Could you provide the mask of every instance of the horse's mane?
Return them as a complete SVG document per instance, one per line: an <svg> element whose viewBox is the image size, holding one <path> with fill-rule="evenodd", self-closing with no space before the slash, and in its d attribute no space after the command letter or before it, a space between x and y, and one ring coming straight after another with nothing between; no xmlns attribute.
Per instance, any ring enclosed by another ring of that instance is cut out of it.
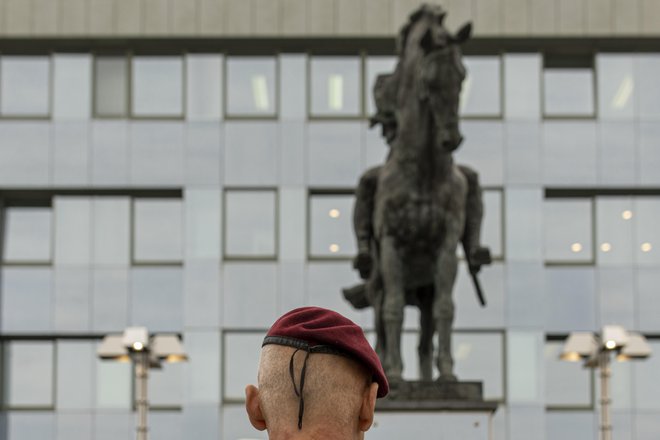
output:
<svg viewBox="0 0 660 440"><path fill-rule="evenodd" d="M435 16L439 23L441 23L447 12L439 5L433 5L423 4L410 15L407 23L401 28L397 41L397 53L401 56L403 56L410 31L415 24L423 17L427 15Z"/></svg>

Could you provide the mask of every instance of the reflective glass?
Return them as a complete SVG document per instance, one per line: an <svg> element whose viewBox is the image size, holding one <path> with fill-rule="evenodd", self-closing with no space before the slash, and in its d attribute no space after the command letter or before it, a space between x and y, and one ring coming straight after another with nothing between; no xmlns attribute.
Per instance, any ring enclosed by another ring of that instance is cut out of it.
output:
<svg viewBox="0 0 660 440"><path fill-rule="evenodd" d="M184 335L185 348L189 356L186 369L187 386L185 395L187 404L185 410L196 406L200 408L206 406L213 409L217 416L217 407L212 407L220 402L221 376L220 360L221 356L220 349L221 345L220 334L216 331L187 331Z"/></svg>
<svg viewBox="0 0 660 440"><path fill-rule="evenodd" d="M311 289L306 289L305 301L304 305L315 305L337 311L360 325L367 327L373 326L372 311L366 309L358 310L352 307L340 294L336 294L338 286L345 287L351 287L362 281L356 271L345 261L315 261L307 263L307 268L305 286L315 286Z"/></svg>
<svg viewBox="0 0 660 440"><path fill-rule="evenodd" d="M604 121L598 124L598 156L599 184L614 187L633 186L639 182L639 174L646 174L638 168L640 155L637 151L637 144L639 137L637 123L633 121ZM651 145L656 145L657 141L651 140ZM649 168L656 169L652 164Z"/></svg>
<svg viewBox="0 0 660 440"><path fill-rule="evenodd" d="M660 75L660 54L651 53L637 55L635 69L635 78L634 85L636 89L636 95L638 103L638 115L641 120L656 120L660 118L660 88L657 87L657 80Z"/></svg>
<svg viewBox="0 0 660 440"><path fill-rule="evenodd" d="M94 197L93 202L93 264L98 265L128 265L130 260L130 214L131 202L129 197Z"/></svg>
<svg viewBox="0 0 660 440"><path fill-rule="evenodd" d="M504 57L504 65L505 115L508 120L516 119L519 120L525 119L534 120L539 120L541 107L540 102L540 96L541 84L540 84L542 60L540 54L506 54Z"/></svg>
<svg viewBox="0 0 660 440"><path fill-rule="evenodd" d="M5 344L5 377L6 403L11 407L21 408L28 407L49 407L54 405L54 391L53 370L54 354L53 343L49 341L10 341Z"/></svg>
<svg viewBox="0 0 660 440"><path fill-rule="evenodd" d="M593 116L595 112L594 103L594 73L592 69L584 68L546 68L543 75L544 87L544 116L568 117L577 116Z"/></svg>
<svg viewBox="0 0 660 440"><path fill-rule="evenodd" d="M2 99L0 103L0 112L7 116L47 116L50 112L50 58L42 56L3 56L0 62L0 95Z"/></svg>
<svg viewBox="0 0 660 440"><path fill-rule="evenodd" d="M322 121L324 122L308 123L307 128L307 177L309 185L320 187L344 187L353 188L357 183L361 167L362 157L362 123L358 121L341 122L333 121Z"/></svg>
<svg viewBox="0 0 660 440"><path fill-rule="evenodd" d="M545 315L545 328L550 333L568 333L574 331L595 331L598 325L596 314L597 309L596 276L594 268L589 266L562 266L560 267L546 267L545 274L545 283L543 308Z"/></svg>
<svg viewBox="0 0 660 440"><path fill-rule="evenodd" d="M577 411L563 412L558 411L547 413L546 420L546 440L595 440L596 436L596 427L595 414L592 412L575 412Z"/></svg>
<svg viewBox="0 0 660 440"><path fill-rule="evenodd" d="M563 361L558 359L565 341L547 341L544 348L545 368L545 385L546 395L545 405L552 407L589 407L592 403L592 370L586 369L579 363Z"/></svg>
<svg viewBox="0 0 660 440"><path fill-rule="evenodd" d="M97 120L92 123L91 132L91 148L90 155L91 179L94 185L101 186L129 186L129 123L125 121L103 121Z"/></svg>
<svg viewBox="0 0 660 440"><path fill-rule="evenodd" d="M543 194L541 188L525 188L521 189L508 187L505 199L505 217L506 227L505 232L507 260L524 261L543 261L543 226L544 222L543 213Z"/></svg>
<svg viewBox="0 0 660 440"><path fill-rule="evenodd" d="M4 267L1 278L2 286L2 305L0 309L2 314L1 327L4 333L50 333L53 329L52 296L52 270L48 268L22 267Z"/></svg>
<svg viewBox="0 0 660 440"><path fill-rule="evenodd" d="M225 194L225 256L230 257L275 257L277 252L276 237L276 192L272 190L258 191L227 190Z"/></svg>
<svg viewBox="0 0 660 440"><path fill-rule="evenodd" d="M176 262L181 261L183 252L182 248L183 222L182 201L178 199L135 198L134 203L134 223L133 227L134 251L133 259L137 262Z"/></svg>
<svg viewBox="0 0 660 440"><path fill-rule="evenodd" d="M149 376L149 385L150 389L149 404L151 408L165 407L169 408L174 407L181 407L183 398L183 374L185 366L183 362L173 363L163 362L161 369L151 369Z"/></svg>
<svg viewBox="0 0 660 440"><path fill-rule="evenodd" d="M492 258L503 258L502 237L503 230L502 211L502 202L503 194L501 190L484 190L483 195L484 215L482 227L482 243L490 248Z"/></svg>
<svg viewBox="0 0 660 440"><path fill-rule="evenodd" d="M275 186L278 182L278 139L280 127L275 122L267 121L232 121L225 124L225 152L223 160L225 184L239 186Z"/></svg>
<svg viewBox="0 0 660 440"><path fill-rule="evenodd" d="M597 124L593 121L563 121L546 121L543 125L542 166L542 173L543 182L548 186L576 187L597 186L598 153Z"/></svg>
<svg viewBox="0 0 660 440"><path fill-rule="evenodd" d="M397 61L397 57L385 56L372 56L367 59L365 64L366 70L365 74L366 78L365 101L367 104L367 116L371 116L375 114L376 110L374 99L373 90L378 75L393 73L395 69Z"/></svg>
<svg viewBox="0 0 660 440"><path fill-rule="evenodd" d="M478 172L480 185L485 186L502 186L504 181L504 162L505 158L504 149L504 125L501 121L469 120L463 120L460 127L465 140L455 154L455 159L457 163L466 165Z"/></svg>
<svg viewBox="0 0 660 440"><path fill-rule="evenodd" d="M588 262L593 261L592 246L592 199L546 199L544 204L545 220L545 261L550 262L561 262L565 263Z"/></svg>
<svg viewBox="0 0 660 440"><path fill-rule="evenodd" d="M504 339L502 333L482 333L454 332L452 336L452 348L455 365L455 374L463 381L483 381L484 400L504 400Z"/></svg>
<svg viewBox="0 0 660 440"><path fill-rule="evenodd" d="M179 411L158 411L151 414L149 420L150 424L149 437L158 440L179 440L185 438L193 438L193 435L185 430L183 423L183 414ZM203 437L194 436L194 438L215 438L213 437L201 436Z"/></svg>
<svg viewBox="0 0 660 440"><path fill-rule="evenodd" d="M256 384L260 353L260 348L264 335L261 333L225 333L225 356L224 375L223 379L224 383L224 399L231 400L243 400L245 396L244 388L248 384Z"/></svg>
<svg viewBox="0 0 660 440"><path fill-rule="evenodd" d="M635 210L635 239L634 243L635 249L635 260L638 264L645 265L656 265L660 264L660 230L658 226L660 219L660 197L637 197L634 202Z"/></svg>
<svg viewBox="0 0 660 440"><path fill-rule="evenodd" d="M280 121L304 121L307 117L307 54L281 54L279 57L280 81L280 94L281 98L280 111Z"/></svg>
<svg viewBox="0 0 660 440"><path fill-rule="evenodd" d="M86 333L91 331L91 318L90 314L92 297L90 293L91 281L91 276L88 267L58 267L54 272L55 307L54 308L54 328L57 333L76 332L81 332Z"/></svg>
<svg viewBox="0 0 660 440"><path fill-rule="evenodd" d="M461 116L471 116L475 117L484 116L500 116L502 111L501 106L501 59L497 56L465 56L463 62L467 71L467 76L462 85L460 104L460 112Z"/></svg>
<svg viewBox="0 0 660 440"><path fill-rule="evenodd" d="M5 209L5 228L4 249L3 253L5 262L20 263L33 263L37 262L48 263L51 259L52 211L50 207L10 207Z"/></svg>
<svg viewBox="0 0 660 440"><path fill-rule="evenodd" d="M215 120L220 119L222 111L221 101L222 97L222 66L223 56L215 54L188 54L186 58L186 69L187 95L186 116L188 120Z"/></svg>
<svg viewBox="0 0 660 440"><path fill-rule="evenodd" d="M504 162L504 175L506 183L522 185L527 184L537 184L542 180L541 163L541 124L534 122L510 122L505 125L505 144L504 155L506 158Z"/></svg>
<svg viewBox="0 0 660 440"><path fill-rule="evenodd" d="M229 116L275 116L278 108L276 89L276 60L272 57L228 57L226 61L226 111Z"/></svg>
<svg viewBox="0 0 660 440"><path fill-rule="evenodd" d="M132 59L132 115L137 116L149 116L153 117L174 116L181 116L183 112L183 61L181 56L163 56L153 57L139 56Z"/></svg>
<svg viewBox="0 0 660 440"><path fill-rule="evenodd" d="M92 210L91 197L80 197L56 196L53 201L55 217L55 263L67 265L75 264L80 265L90 264L91 258L91 246Z"/></svg>
<svg viewBox="0 0 660 440"><path fill-rule="evenodd" d="M184 196L185 202L185 252L187 260L216 260L220 258L221 228L221 204L222 194L220 189L192 189L186 189Z"/></svg>
<svg viewBox="0 0 660 440"><path fill-rule="evenodd" d="M13 121L3 120L0 126L0 136L3 140L0 150L0 185L15 187L36 187L47 188L53 185L52 177L52 127L50 121L31 121L23 120Z"/></svg>
<svg viewBox="0 0 660 440"><path fill-rule="evenodd" d="M132 409L132 397L131 399L132 387L132 370L131 363L125 362L108 361L97 359L96 364L96 409Z"/></svg>
<svg viewBox="0 0 660 440"><path fill-rule="evenodd" d="M56 406L58 410L89 410L93 405L94 374L93 372L96 355L96 343L92 341L77 341L59 340L57 344L57 365L55 370L57 375L57 401Z"/></svg>
<svg viewBox="0 0 660 440"><path fill-rule="evenodd" d="M635 183L647 186L656 187L660 186L660 173L657 172L660 167L660 149L657 147L660 142L660 125L656 122L640 122L636 125L637 150L637 166L635 170L637 179Z"/></svg>
<svg viewBox="0 0 660 440"><path fill-rule="evenodd" d="M128 62L126 56L119 56L109 57L96 57L95 62L94 103L95 107L94 112L96 116L122 117L127 115L128 77Z"/></svg>
<svg viewBox="0 0 660 440"><path fill-rule="evenodd" d="M53 140L52 151L52 176L53 186L59 187L80 186L89 186L89 166L90 162L89 153L89 132L90 126L88 122L78 121L62 121L54 124L51 134Z"/></svg>
<svg viewBox="0 0 660 440"><path fill-rule="evenodd" d="M660 272L654 267L650 266L648 267L640 267L637 271L636 284L638 292L637 306L638 314L638 324L637 328L641 331L653 333L660 333L660 320L657 319L660 314L660 295L658 295L658 286L660 286Z"/></svg>
<svg viewBox="0 0 660 440"><path fill-rule="evenodd" d="M55 414L51 412L35 411L17 411L8 413L7 423L8 429L7 440L55 440Z"/></svg>
<svg viewBox="0 0 660 440"><path fill-rule="evenodd" d="M310 62L310 91L311 95L310 100L311 105L310 112L311 116L360 116L362 107L361 82L361 59L357 57L336 57L311 57Z"/></svg>
<svg viewBox="0 0 660 440"><path fill-rule="evenodd" d="M55 54L53 62L53 115L54 119L85 120L90 119L91 101L91 89L92 64L91 54Z"/></svg>
<svg viewBox="0 0 660 440"><path fill-rule="evenodd" d="M222 309L224 320L224 325L231 328L267 328L277 317L278 295L278 277L277 266L271 262L263 262L259 263L251 262L243 263L235 262L224 266L223 300ZM256 303L260 307L255 307Z"/></svg>
<svg viewBox="0 0 660 440"><path fill-rule="evenodd" d="M184 174L184 146L185 136L184 123L179 121L150 121L133 122L130 126L130 183L126 186L139 187L173 187L182 186Z"/></svg>
<svg viewBox="0 0 660 440"><path fill-rule="evenodd" d="M142 268L134 268L132 272L131 296L131 321L132 325L146 326L151 332L166 331L178 332L182 329L183 319L183 282L182 269L178 267L144 267Z"/></svg>
<svg viewBox="0 0 660 440"><path fill-rule="evenodd" d="M540 346L542 346L542 335L532 332L510 331L507 335L507 400L511 403L528 403L537 402L540 397L540 355L538 352Z"/></svg>
<svg viewBox="0 0 660 440"><path fill-rule="evenodd" d="M608 119L632 119L635 106L635 96L636 94L634 76L634 59L632 55L609 54L600 54L596 56L596 70L598 73L598 90L599 118Z"/></svg>
<svg viewBox="0 0 660 440"><path fill-rule="evenodd" d="M92 305L93 309L92 314L92 327L95 332L107 332L114 331L125 328L128 324L128 305L129 273L127 268L123 269L96 269L93 273L92 290L93 294Z"/></svg>
<svg viewBox="0 0 660 440"><path fill-rule="evenodd" d="M310 257L353 257L356 252L356 246L353 234L352 214L355 197L351 195L312 195L309 200L310 218L310 234L309 251Z"/></svg>
<svg viewBox="0 0 660 440"><path fill-rule="evenodd" d="M636 322L635 275L632 267L607 267L598 270L599 301L598 302L600 310L600 322L603 324L615 323L629 329L637 328Z"/></svg>
<svg viewBox="0 0 660 440"><path fill-rule="evenodd" d="M634 216L632 199L628 197L596 197L596 232L597 260L599 265L632 265L633 235Z"/></svg>

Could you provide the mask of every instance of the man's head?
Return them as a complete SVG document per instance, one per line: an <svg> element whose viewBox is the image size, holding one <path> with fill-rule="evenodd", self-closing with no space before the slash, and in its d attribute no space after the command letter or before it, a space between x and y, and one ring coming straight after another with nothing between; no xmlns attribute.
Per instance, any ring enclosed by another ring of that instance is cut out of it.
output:
<svg viewBox="0 0 660 440"><path fill-rule="evenodd" d="M372 424L376 397L382 397L388 393L388 384L377 356L366 340L361 328L346 318L332 311L315 307L306 307L291 311L280 318L270 329L264 341L259 367L258 388L250 384L246 389L246 406L251 423L259 430L268 429L270 439L360 439Z"/></svg>

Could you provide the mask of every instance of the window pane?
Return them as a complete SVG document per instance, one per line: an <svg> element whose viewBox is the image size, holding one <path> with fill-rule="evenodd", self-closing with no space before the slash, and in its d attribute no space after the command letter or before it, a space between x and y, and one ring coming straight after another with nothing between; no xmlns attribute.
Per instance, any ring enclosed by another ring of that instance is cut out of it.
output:
<svg viewBox="0 0 660 440"><path fill-rule="evenodd" d="M133 57L132 75L132 114L136 116L181 116L183 112L182 98L183 92L183 62L181 57Z"/></svg>
<svg viewBox="0 0 660 440"><path fill-rule="evenodd" d="M497 400L504 399L504 364L503 335L498 333L459 333L455 332L452 337L452 346L456 375L463 381L483 381L484 400Z"/></svg>
<svg viewBox="0 0 660 440"><path fill-rule="evenodd" d="M276 195L275 191L227 191L225 195L226 212L225 233L225 256L242 257L240 256L273 257L276 253Z"/></svg>
<svg viewBox="0 0 660 440"><path fill-rule="evenodd" d="M353 257L357 251L353 232L352 215L355 197L351 195L311 195L310 200L310 247L309 252L311 257Z"/></svg>
<svg viewBox="0 0 660 440"><path fill-rule="evenodd" d="M227 333L225 336L225 345L224 349L226 354L225 358L224 373L224 399L239 400L244 400L244 389L246 384L255 384L257 379L257 372L258 368L261 343L263 340L263 334L259 333L252 334L248 333Z"/></svg>
<svg viewBox="0 0 660 440"><path fill-rule="evenodd" d="M545 116L594 116L594 75L592 69L554 68L544 70L544 112Z"/></svg>
<svg viewBox="0 0 660 440"><path fill-rule="evenodd" d="M118 56L114 57L98 57L95 61L95 75L94 90L95 114L98 116L125 116L127 111L127 98L128 94L127 83L128 62L126 56Z"/></svg>
<svg viewBox="0 0 660 440"><path fill-rule="evenodd" d="M2 315L1 326L4 333L38 333L42 334L52 332L53 328L52 289L52 269L44 267L5 267L2 271L1 281L2 285L2 305L0 309Z"/></svg>
<svg viewBox="0 0 660 440"><path fill-rule="evenodd" d="M592 387L591 374L591 370L583 368L581 363L568 362L558 359L565 341L547 341L544 350L545 365L546 397L546 406L587 406L591 405Z"/></svg>
<svg viewBox="0 0 660 440"><path fill-rule="evenodd" d="M520 120L537 120L540 115L540 97L542 60L540 54L518 54L514 53L504 55L504 89L506 94L504 99L506 118L509 120L515 119Z"/></svg>
<svg viewBox="0 0 660 440"><path fill-rule="evenodd" d="M237 116L275 116L277 107L276 96L276 60L271 57L228 57L226 63L227 75L226 82L227 102L226 106L228 115Z"/></svg>
<svg viewBox="0 0 660 440"><path fill-rule="evenodd" d="M599 118L616 119L632 119L634 110L635 86L633 74L633 57L629 55L625 55L599 54L596 58L598 77L598 92L599 114Z"/></svg>
<svg viewBox="0 0 660 440"><path fill-rule="evenodd" d="M460 114L463 116L501 116L501 61L499 57L493 56L479 56L477 57L465 57L463 61L467 71L467 76L462 85L460 107Z"/></svg>
<svg viewBox="0 0 660 440"><path fill-rule="evenodd" d="M545 199L545 260L549 262L592 262L592 251L592 199Z"/></svg>
<svg viewBox="0 0 660 440"><path fill-rule="evenodd" d="M5 385L7 404L11 407L45 407L53 405L53 342L41 341L27 341L21 342L13 341L7 343L5 350Z"/></svg>
<svg viewBox="0 0 660 440"><path fill-rule="evenodd" d="M214 54L188 54L186 60L187 102L186 111L188 120L218 120L221 116L221 97L222 93L221 88L222 84L221 80L222 70L222 56Z"/></svg>
<svg viewBox="0 0 660 440"><path fill-rule="evenodd" d="M16 116L47 116L50 111L50 61L48 57L38 56L6 56L1 59L0 92L2 98L0 102L0 109L3 115Z"/></svg>
<svg viewBox="0 0 660 440"><path fill-rule="evenodd" d="M131 363L108 361L97 359L96 368L96 408L111 409L130 409L132 406L132 401L131 394L132 390Z"/></svg>
<svg viewBox="0 0 660 440"><path fill-rule="evenodd" d="M503 224L502 221L502 191L498 190L484 190L483 194L484 216L482 226L482 243L490 248L491 255L495 258L503 258L502 239Z"/></svg>
<svg viewBox="0 0 660 440"><path fill-rule="evenodd" d="M359 57L316 57L311 59L311 85L310 89L311 95L311 114L315 116L357 116L361 114L361 100L360 73L361 63Z"/></svg>
<svg viewBox="0 0 660 440"><path fill-rule="evenodd" d="M50 262L51 255L52 211L50 207L10 207L5 210L5 247L3 255L6 262L22 263L27 262Z"/></svg>
<svg viewBox="0 0 660 440"><path fill-rule="evenodd" d="M378 75L393 73L395 69L397 61L397 57L386 57L369 57L366 62L366 81L367 81L365 93L367 106L367 115L371 116L376 113L376 108L374 100L373 89Z"/></svg>
<svg viewBox="0 0 660 440"><path fill-rule="evenodd" d="M635 80L636 94L638 101L639 118L643 120L657 120L660 116L660 88L657 87L657 80L660 74L660 54L646 54L637 56L635 70Z"/></svg>
<svg viewBox="0 0 660 440"><path fill-rule="evenodd" d="M635 242L636 262L645 265L656 265L660 263L660 230L657 225L660 223L660 198L649 198L639 197L635 199L636 220L635 223Z"/></svg>
<svg viewBox="0 0 660 440"><path fill-rule="evenodd" d="M182 260L182 238L183 232L182 209L182 202L178 199L155 199L139 198L134 201L134 260L140 262L177 262Z"/></svg>
<svg viewBox="0 0 660 440"><path fill-rule="evenodd" d="M630 265L632 262L632 252L633 248L632 237L634 220L633 222L633 214L632 198L597 197L596 202L596 224L598 265Z"/></svg>

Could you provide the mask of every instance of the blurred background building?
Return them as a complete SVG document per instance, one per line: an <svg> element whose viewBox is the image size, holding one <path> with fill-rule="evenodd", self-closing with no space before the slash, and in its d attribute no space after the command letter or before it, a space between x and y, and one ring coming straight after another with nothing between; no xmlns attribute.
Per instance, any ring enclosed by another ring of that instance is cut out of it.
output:
<svg viewBox="0 0 660 440"><path fill-rule="evenodd" d="M94 353L102 335L134 325L181 334L191 361L167 366L150 378L152 440L266 438L249 427L242 405L244 384L254 382L262 334L278 315L296 306L312 304L334 308L370 329L372 312L355 312L341 299L340 288L358 282L350 261L355 252L351 221L354 188L363 169L383 161L388 150L377 130L368 130L367 116L374 110L370 91L376 74L393 70L395 33L418 1L402 0L0 0L0 186L2 248L0 327L2 346L0 438L12 440L102 440L134 438L131 365L100 362ZM447 0L448 26L454 31L466 20L474 21L475 38L465 48L466 79L461 106L464 143L456 156L480 171L486 205L484 240L497 260L481 273L489 307L480 309L463 266L455 292L457 311L454 352L460 379L484 380L486 398L502 404L494 417L494 440L595 440L598 430L593 373L557 360L563 338L573 330L598 330L603 324L619 324L644 333L660 354L660 0ZM656 440L660 431L660 356L641 363L614 366L614 434L617 440ZM407 377L416 377L416 311L408 312L404 339ZM369 438L401 439L375 426Z"/></svg>

